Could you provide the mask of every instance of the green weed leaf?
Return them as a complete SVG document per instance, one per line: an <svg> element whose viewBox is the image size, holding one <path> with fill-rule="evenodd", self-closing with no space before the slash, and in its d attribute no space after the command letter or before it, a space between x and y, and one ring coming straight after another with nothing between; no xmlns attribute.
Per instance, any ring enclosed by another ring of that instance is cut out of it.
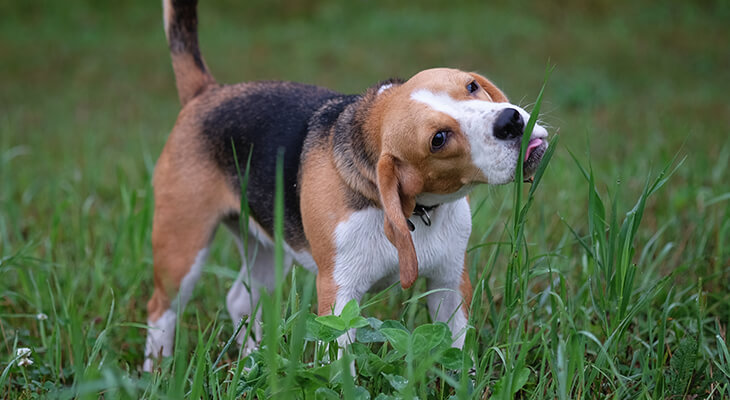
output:
<svg viewBox="0 0 730 400"><path fill-rule="evenodd" d="M495 383L493 394L493 398L512 398L526 383L530 374L530 370L524 366L518 370L513 372L511 388L509 388L509 392L506 392L508 383L507 383L510 376L506 374Z"/></svg>
<svg viewBox="0 0 730 400"><path fill-rule="evenodd" d="M315 399L318 400L339 400L340 398L339 394L333 390L325 387L319 387L315 392Z"/></svg>
<svg viewBox="0 0 730 400"><path fill-rule="evenodd" d="M340 335L344 333L345 329L337 329L321 323L315 315L310 313L307 318L305 328L305 340L329 342L336 340Z"/></svg>
<svg viewBox="0 0 730 400"><path fill-rule="evenodd" d="M356 335L357 341L361 343L374 343L383 342L387 340L386 336L377 330L370 327L364 327L357 330Z"/></svg>
<svg viewBox="0 0 730 400"><path fill-rule="evenodd" d="M371 398L370 394L364 387L360 386L355 386L354 391L354 399L357 400L370 400Z"/></svg>
<svg viewBox="0 0 730 400"><path fill-rule="evenodd" d="M326 315L324 316L320 316L316 318L317 322L325 326L338 330L343 331L347 329L347 325L340 317L333 315Z"/></svg>
<svg viewBox="0 0 730 400"><path fill-rule="evenodd" d="M385 377L393 388L398 391L401 391L406 388L407 384L408 384L408 380L402 376L398 375L394 375L383 373L382 375Z"/></svg>
<svg viewBox="0 0 730 400"><path fill-rule="evenodd" d="M363 343L369 343L384 342L388 339L378 329L384 324L380 320L371 317L367 319L369 326L359 328L356 333L356 337L358 342Z"/></svg>
<svg viewBox="0 0 730 400"><path fill-rule="evenodd" d="M668 379L670 391L675 395L680 396L684 395L689 383L695 369L697 353L698 353L698 342L694 337L688 336L681 340L678 348L674 354L670 362L670 366L671 370L669 379Z"/></svg>
<svg viewBox="0 0 730 400"><path fill-rule="evenodd" d="M348 322L352 320L356 317L360 316L360 309L358 304L356 300L352 298L345 306L340 314L342 321Z"/></svg>
<svg viewBox="0 0 730 400"><path fill-rule="evenodd" d="M346 322L347 328L347 329L360 328L364 327L369 326L369 323L367 319L359 315L354 318Z"/></svg>
<svg viewBox="0 0 730 400"><path fill-rule="evenodd" d="M390 328L399 329L408 332L407 328L404 327L399 321L391 320L385 320L379 327L379 329Z"/></svg>
<svg viewBox="0 0 730 400"><path fill-rule="evenodd" d="M449 348L441 355L440 362L445 368L452 370L458 370L462 369L464 358L462 350L457 348ZM471 362L471 359L468 360Z"/></svg>
<svg viewBox="0 0 730 400"><path fill-rule="evenodd" d="M441 322L436 322L438 323L419 325L414 331L413 336L414 343L423 341L423 350L428 351L437 348L448 348L451 344L451 332L447 325Z"/></svg>
<svg viewBox="0 0 730 400"><path fill-rule="evenodd" d="M385 335L391 345L398 351L402 353L407 353L408 351L410 341L410 337L408 332L400 329L394 328L381 328L380 332Z"/></svg>

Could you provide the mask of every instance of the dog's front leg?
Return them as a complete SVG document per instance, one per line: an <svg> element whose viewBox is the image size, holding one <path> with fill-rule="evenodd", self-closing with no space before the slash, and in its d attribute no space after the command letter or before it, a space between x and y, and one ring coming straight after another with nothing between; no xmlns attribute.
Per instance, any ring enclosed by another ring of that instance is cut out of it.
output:
<svg viewBox="0 0 730 400"><path fill-rule="evenodd" d="M341 315L346 304L353 299L360 302L365 290L347 285L337 285L332 274L320 269L317 278L318 310L320 316L327 315ZM348 330L343 334L337 338L338 348L338 360L342 355L346 348L356 340L356 329L353 328ZM353 378L357 374L354 360L349 364L350 373Z"/></svg>
<svg viewBox="0 0 730 400"><path fill-rule="evenodd" d="M467 269L464 265L461 275L451 280L447 273L445 276L433 277L428 280L428 291L437 290L435 293L430 294L427 301L432 320L446 323L449 327L452 333L453 342L452 347L463 348L467 328L469 311L472 294L472 289Z"/></svg>
<svg viewBox="0 0 730 400"><path fill-rule="evenodd" d="M320 316L327 315L341 315L342 311L347 303L352 300L360 301L364 293L362 289L349 286L338 286L332 275L320 270L317 277L318 311ZM339 347L342 349L356 340L356 329L350 329L337 339Z"/></svg>

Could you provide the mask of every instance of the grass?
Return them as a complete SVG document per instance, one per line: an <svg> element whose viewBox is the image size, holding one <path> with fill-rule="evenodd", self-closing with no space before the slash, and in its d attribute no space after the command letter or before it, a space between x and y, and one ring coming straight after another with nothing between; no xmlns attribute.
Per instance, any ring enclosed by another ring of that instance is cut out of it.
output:
<svg viewBox="0 0 730 400"><path fill-rule="evenodd" d="M485 73L518 103L532 107L543 81L544 63L555 65L542 97L541 117L561 138L538 185L479 188L472 197L474 231L467 261L476 292L464 352L448 349L442 325L429 322L422 281L404 293L396 288L370 295L338 319L317 320L314 315L314 276L297 268L263 304L266 347L245 360L232 342L236 329L227 316L223 295L237 276L240 259L231 238L219 233L201 279L181 319L175 352L156 375L140 373L145 335L145 302L151 292L151 171L179 108L161 24L159 4L141 1L117 3L0 2L0 53L3 68L0 89L0 393L7 398L235 398L246 397L375 398L607 398L730 398L730 358L727 333L730 311L730 143L728 139L730 70L726 47L730 9L726 3L570 2L559 8L519 1L501 5L472 2L443 8L436 2L308 2L282 1L243 5L225 0L201 4L201 45L212 71L222 83L250 79L287 79L319 84L352 93L388 76L408 76L425 67L444 65ZM358 342L335 362L336 346L326 346L343 327L359 325ZM32 365L19 366L18 348L30 348ZM350 376L348 364L355 359L359 376Z"/></svg>

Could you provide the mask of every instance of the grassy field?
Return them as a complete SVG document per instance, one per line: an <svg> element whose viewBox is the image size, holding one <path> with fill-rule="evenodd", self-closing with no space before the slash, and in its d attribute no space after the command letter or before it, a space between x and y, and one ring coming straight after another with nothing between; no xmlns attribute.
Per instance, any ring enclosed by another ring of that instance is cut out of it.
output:
<svg viewBox="0 0 730 400"><path fill-rule="evenodd" d="M281 295L265 299L265 348L244 360L230 340L235 329L225 310L224 296L241 263L229 234L219 233L199 285L181 319L176 352L155 375L140 373L145 336L145 306L152 284L150 232L152 211L151 172L179 108L162 27L161 6L155 1L0 2L0 398L22 398L353 398L640 399L691 398L730 399L730 357L727 330L730 317L730 31L730 2L568 1L556 6L519 1L498 5L477 1L445 6L436 1L333 2L292 0L242 2L206 1L200 7L202 51L219 82L265 79L297 80L355 93L388 76L408 77L424 67L451 66L483 73L503 88L513 101L532 110L548 65L554 66L542 100L541 117L561 139L539 186L481 187L472 198L474 231L468 261L476 291L465 351L448 350L443 326L429 323L422 281L406 292L396 288L364 299L362 314L369 322L342 360L330 362L326 343L350 317L326 326L314 319L313 276L298 267L283 283ZM346 365L355 358L359 375L352 378ZM524 221L515 217L530 198Z"/></svg>

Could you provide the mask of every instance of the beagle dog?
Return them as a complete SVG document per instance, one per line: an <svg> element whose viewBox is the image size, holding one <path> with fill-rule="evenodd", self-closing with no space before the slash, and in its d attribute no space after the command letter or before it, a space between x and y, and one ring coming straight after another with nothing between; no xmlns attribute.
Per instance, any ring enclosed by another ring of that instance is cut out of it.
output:
<svg viewBox="0 0 730 400"><path fill-rule="evenodd" d="M295 262L315 273L319 314L339 314L348 300L359 300L370 289L399 281L404 289L410 287L419 275L427 278L429 290L439 289L426 300L433 320L446 322L451 329L455 348L463 345L472 291L464 255L471 229L471 214L466 196L477 183L502 184L513 181L518 161L523 163L526 176L533 174L547 147L547 130L536 124L524 158L518 160L524 125L531 115L513 103L491 82L478 74L443 68L423 70L406 81L393 79L378 83L358 95L346 95L325 88L292 82L248 82L231 85L217 84L205 64L198 47L196 0L164 0L164 24L182 109L156 165L154 175L155 203L152 236L154 271L154 291L148 303L148 332L143 369L150 372L157 357L172 355L177 312L185 305L201 272L214 231L221 222L234 233L244 259L240 274L227 295L227 308L235 324L245 319L254 326L245 344L243 332L237 339L247 353L256 347L261 334L260 312L254 313L261 292L275 286L273 244L276 167L279 156L283 165L283 240L285 269ZM242 236L240 228L242 216L248 215L248 234ZM248 211L241 210L243 176ZM339 339L345 345L352 332Z"/></svg>

